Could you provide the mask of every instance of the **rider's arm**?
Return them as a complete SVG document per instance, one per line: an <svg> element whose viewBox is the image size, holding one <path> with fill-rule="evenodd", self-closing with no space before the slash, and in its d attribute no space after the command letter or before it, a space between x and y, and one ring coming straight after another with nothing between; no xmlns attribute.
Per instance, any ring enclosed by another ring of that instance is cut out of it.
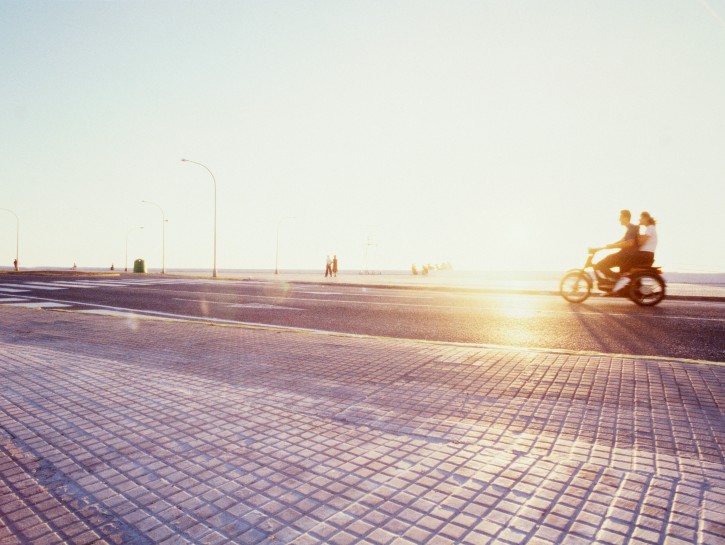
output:
<svg viewBox="0 0 725 545"><path fill-rule="evenodd" d="M603 248L607 249L622 248L628 248L633 247L637 244L634 238L629 240L621 240L614 243L608 244Z"/></svg>

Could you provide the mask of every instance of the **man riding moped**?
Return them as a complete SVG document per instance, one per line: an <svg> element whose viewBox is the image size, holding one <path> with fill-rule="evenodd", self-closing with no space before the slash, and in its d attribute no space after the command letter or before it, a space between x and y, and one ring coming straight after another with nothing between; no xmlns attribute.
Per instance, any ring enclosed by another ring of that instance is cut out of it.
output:
<svg viewBox="0 0 725 545"><path fill-rule="evenodd" d="M626 228L624 236L616 242L612 243L600 248L591 248L589 252L605 249L611 249L620 248L619 252L613 253L605 257L594 264L594 268L604 275L606 281L610 281L612 285L619 280L622 275L628 272L628 266L632 257L637 250L637 239L639 230L638 226L631 223L631 212L625 209L620 211L619 223ZM619 267L619 274L612 271L612 267Z"/></svg>

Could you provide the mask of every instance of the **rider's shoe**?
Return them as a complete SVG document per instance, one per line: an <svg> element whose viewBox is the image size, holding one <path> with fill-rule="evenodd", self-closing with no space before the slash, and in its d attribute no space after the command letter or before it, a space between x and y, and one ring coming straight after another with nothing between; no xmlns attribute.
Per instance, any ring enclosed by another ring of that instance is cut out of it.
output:
<svg viewBox="0 0 725 545"><path fill-rule="evenodd" d="M618 291L622 289L630 283L630 278L626 276L621 276L618 280L613 289L614 292Z"/></svg>
<svg viewBox="0 0 725 545"><path fill-rule="evenodd" d="M630 278L626 276L622 276L617 281L612 290L608 295L613 296L618 295L630 282Z"/></svg>
<svg viewBox="0 0 725 545"><path fill-rule="evenodd" d="M624 289L628 285L630 281L630 277L623 276L618 279L616 283L610 291L601 295L604 297L615 297L624 295Z"/></svg>

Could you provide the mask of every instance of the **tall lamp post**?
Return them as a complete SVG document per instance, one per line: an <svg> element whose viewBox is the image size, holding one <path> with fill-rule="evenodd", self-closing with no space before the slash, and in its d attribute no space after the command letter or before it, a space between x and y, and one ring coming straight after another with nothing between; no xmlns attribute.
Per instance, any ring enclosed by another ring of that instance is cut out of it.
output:
<svg viewBox="0 0 725 545"><path fill-rule="evenodd" d="M139 227L133 227L127 232L126 239L126 251L125 268L125 272L128 272L128 241L130 233L136 229L142 229L145 227L141 226L137 226Z"/></svg>
<svg viewBox="0 0 725 545"><path fill-rule="evenodd" d="M161 274L165 274L165 224L167 221L165 214L161 206L154 202L143 200L140 202L144 203L151 204L155 206L161 211L162 217L162 267Z"/></svg>
<svg viewBox="0 0 725 545"><path fill-rule="evenodd" d="M213 252L214 256L213 273L213 277L216 278L217 276L217 253L216 248L217 244L217 187L215 178L213 174L209 168L203 164L198 162L182 158L181 161L196 164L204 168L208 171L212 178L214 187L214 245Z"/></svg>
<svg viewBox="0 0 725 545"><path fill-rule="evenodd" d="M275 275L279 274L278 269L279 244L279 239L280 227L283 221L290 219L295 219L292 217L287 216L289 217L284 217L280 219L277 226L276 249L275 273Z"/></svg>
<svg viewBox="0 0 725 545"><path fill-rule="evenodd" d="M15 262L14 267L15 265L15 270L19 270L19 219L16 213L11 210L4 208L0 208L0 210L5 211L15 216L16 222L16 253Z"/></svg>

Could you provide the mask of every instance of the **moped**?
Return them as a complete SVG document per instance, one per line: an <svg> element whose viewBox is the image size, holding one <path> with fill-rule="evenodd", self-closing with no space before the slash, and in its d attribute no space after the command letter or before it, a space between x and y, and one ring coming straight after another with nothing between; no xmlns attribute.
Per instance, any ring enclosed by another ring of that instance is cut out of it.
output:
<svg viewBox="0 0 725 545"><path fill-rule="evenodd" d="M617 280L611 280L595 268L592 261L594 256L601 248L589 248L588 257L583 267L567 271L560 282L560 292L563 298L572 303L581 303L588 298L595 287L606 294L611 293ZM660 267L656 266L632 268L628 274L630 281L617 295L627 297L639 306L655 306L665 298L666 284Z"/></svg>

